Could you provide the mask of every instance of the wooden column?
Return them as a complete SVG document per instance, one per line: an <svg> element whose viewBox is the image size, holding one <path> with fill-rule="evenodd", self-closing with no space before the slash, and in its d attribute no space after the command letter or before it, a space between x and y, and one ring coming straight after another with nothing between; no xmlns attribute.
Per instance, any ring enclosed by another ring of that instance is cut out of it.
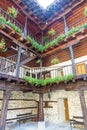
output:
<svg viewBox="0 0 87 130"><path fill-rule="evenodd" d="M84 130L87 130L87 111L85 99L84 95L84 91L83 90L79 90L80 103L81 103L82 110L84 123Z"/></svg>
<svg viewBox="0 0 87 130"><path fill-rule="evenodd" d="M39 121L44 121L44 116L43 103L43 94L41 92L39 95Z"/></svg>
<svg viewBox="0 0 87 130"><path fill-rule="evenodd" d="M0 130L5 130L6 123L6 119L8 106L8 102L10 97L10 93L11 91L10 90L6 90L6 92L5 90L3 96L3 100L1 112L0 126Z"/></svg>
<svg viewBox="0 0 87 130"><path fill-rule="evenodd" d="M66 35L68 35L68 28L66 20L66 19L65 15L63 18L64 20L65 32Z"/></svg>
<svg viewBox="0 0 87 130"><path fill-rule="evenodd" d="M75 62L73 49L71 44L69 47L70 54L72 65L72 71L75 76L76 74L76 69Z"/></svg>
<svg viewBox="0 0 87 130"><path fill-rule="evenodd" d="M16 76L19 77L20 75L20 66L21 54L22 47L19 47L18 52L17 65L17 72Z"/></svg>
<svg viewBox="0 0 87 130"><path fill-rule="evenodd" d="M42 59L40 59L40 79L42 79Z"/></svg>

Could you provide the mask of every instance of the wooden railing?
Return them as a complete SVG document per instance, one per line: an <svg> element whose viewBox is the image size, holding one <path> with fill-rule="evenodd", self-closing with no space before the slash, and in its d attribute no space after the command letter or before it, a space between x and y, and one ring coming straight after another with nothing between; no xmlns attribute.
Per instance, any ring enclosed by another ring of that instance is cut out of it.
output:
<svg viewBox="0 0 87 130"><path fill-rule="evenodd" d="M0 70L2 73L6 73L10 75L15 75L16 69L16 63L8 59L0 57Z"/></svg>
<svg viewBox="0 0 87 130"><path fill-rule="evenodd" d="M13 18L8 14L7 15L7 11L6 13L3 9L0 8L0 15L4 17L7 21L9 21L18 27L22 30L23 33L24 31L24 26L19 22L15 19ZM27 34L31 36L31 37L35 39L33 35L29 30L28 28Z"/></svg>
<svg viewBox="0 0 87 130"><path fill-rule="evenodd" d="M20 77L23 78L25 76L29 76L35 78L40 78L41 73L42 75L42 77L43 79L49 77L53 78L57 76L60 76L69 75L73 73L72 69L72 65L70 61L68 64L64 66L64 65L59 66L59 63L57 66L45 67L36 67L32 68L28 67L22 65L20 68ZM5 58L0 57L0 72L8 74L15 76L16 76L17 67L17 63L13 61L11 61ZM75 63L76 69L76 75L86 74L87 70L87 63L86 65L87 61L86 60L82 60L84 61L78 62Z"/></svg>
<svg viewBox="0 0 87 130"><path fill-rule="evenodd" d="M22 30L23 33L24 31L24 26L19 22L15 19L13 18L2 9L0 7L0 16L1 14L4 18L5 17L6 20L10 20L10 22L14 24ZM76 27L75 28L85 23L87 23L87 17L85 16L81 18L76 21L70 25L67 25L69 29L69 31L72 27ZM56 33L56 35L51 37L50 41L51 40L52 40L56 38L60 35L65 33L64 29L65 30L64 28L60 33ZM34 35L28 30L27 34L28 34L34 39L37 41L35 37L36 36L32 36ZM39 41L38 40L38 42L39 42Z"/></svg>
<svg viewBox="0 0 87 130"><path fill-rule="evenodd" d="M33 67L33 68L22 65L21 64L20 70L20 74L19 74L21 78L22 78L27 75L28 76L30 76L34 78L40 78L40 77L42 73L42 78L45 79L43 78L49 77L53 78L57 76L61 76L68 75L73 73L72 69L72 65L70 61L65 64L67 65L61 64L62 63L53 66L43 67ZM16 76L17 70L17 63L16 61L12 61L12 60L1 57L0 58L0 72L8 74L15 76ZM75 63L76 75L86 74L87 70L87 60L82 59L84 60L82 61L81 59L81 62L78 62L78 59Z"/></svg>
<svg viewBox="0 0 87 130"><path fill-rule="evenodd" d="M85 16L79 19L73 23L69 25L67 24L69 30L68 31L74 27L75 28L82 25L82 24L87 23L87 17ZM51 40L52 40L56 38L60 35L65 34L65 30L64 32L65 29L63 29L60 33L56 33L56 35L51 37L50 41ZM67 21L66 20L66 22L67 22Z"/></svg>
<svg viewBox="0 0 87 130"><path fill-rule="evenodd" d="M87 23L87 17L85 16L79 19L77 20L79 21L76 21L67 27L69 27L69 31L72 27L76 27L75 28L82 25L82 24Z"/></svg>

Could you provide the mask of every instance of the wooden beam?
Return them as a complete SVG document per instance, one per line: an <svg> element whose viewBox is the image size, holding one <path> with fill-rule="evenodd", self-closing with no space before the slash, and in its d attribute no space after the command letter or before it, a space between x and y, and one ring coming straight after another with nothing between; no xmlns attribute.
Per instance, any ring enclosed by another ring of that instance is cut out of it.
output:
<svg viewBox="0 0 87 130"><path fill-rule="evenodd" d="M75 76L76 74L76 68L74 55L73 48L71 44L69 47L71 62L72 62L72 72Z"/></svg>
<svg viewBox="0 0 87 130"><path fill-rule="evenodd" d="M41 92L39 95L39 121L44 121L44 116L43 103L43 94Z"/></svg>
<svg viewBox="0 0 87 130"><path fill-rule="evenodd" d="M17 71L16 76L19 77L20 77L20 66L21 68L20 64L21 60L21 55L22 47L20 45L18 51L17 64L17 69L16 69Z"/></svg>
<svg viewBox="0 0 87 130"><path fill-rule="evenodd" d="M8 104L10 96L10 92L12 92L10 90L6 90L5 92L4 90L3 99L3 100L1 112L0 125L0 130L5 130L6 122L6 118L7 114Z"/></svg>
<svg viewBox="0 0 87 130"><path fill-rule="evenodd" d="M29 16L27 12L26 14L26 10L25 12L20 5L18 5L20 4L13 0L11 1L21 10L24 15L28 17L31 21L37 25L39 25L39 24L36 20L35 22L35 18L33 18L30 14Z"/></svg>
<svg viewBox="0 0 87 130"><path fill-rule="evenodd" d="M58 51L59 50L63 49L69 46L69 45L73 45L79 42L82 42L80 41L86 38L87 38L87 34L83 35L82 33L80 37L77 36L76 39L69 41L68 40L65 44L59 43L60 45L55 47L54 49L48 51L48 50L41 55L42 58L46 57L46 56Z"/></svg>
<svg viewBox="0 0 87 130"><path fill-rule="evenodd" d="M80 103L81 103L82 110L84 123L84 130L87 130L87 109L85 100L84 91L83 90L79 90Z"/></svg>
<svg viewBox="0 0 87 130"><path fill-rule="evenodd" d="M26 46L22 43L17 40L8 34L6 33L2 30L0 30L0 34L2 34L13 42L19 46L21 46L21 47L30 51L38 56L40 56L40 54Z"/></svg>
<svg viewBox="0 0 87 130"><path fill-rule="evenodd" d="M36 57L35 55L34 57L30 57L26 59L21 62L21 65L23 65L35 59Z"/></svg>
<svg viewBox="0 0 87 130"><path fill-rule="evenodd" d="M57 13L55 18L52 19L51 17L49 21L46 22L49 24L45 24L42 28L42 30L45 30L46 29L52 24L56 21L58 20L69 13L75 8L81 4L81 3L85 1L86 0L80 0L80 1L73 5L68 8L69 9L64 10L64 12L59 14Z"/></svg>

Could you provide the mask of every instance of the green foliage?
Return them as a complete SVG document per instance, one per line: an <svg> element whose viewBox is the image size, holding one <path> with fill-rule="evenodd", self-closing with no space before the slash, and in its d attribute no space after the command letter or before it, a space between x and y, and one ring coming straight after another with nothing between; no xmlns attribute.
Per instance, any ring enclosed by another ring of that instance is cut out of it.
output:
<svg viewBox="0 0 87 130"><path fill-rule="evenodd" d="M38 51L43 52L44 50L43 45L41 45L38 43L28 35L27 37L26 37L28 41L32 44L32 46L38 50Z"/></svg>
<svg viewBox="0 0 87 130"><path fill-rule="evenodd" d="M16 9L12 6L13 7L8 7L7 12L7 13L14 18L16 18L18 14L18 10Z"/></svg>
<svg viewBox="0 0 87 130"><path fill-rule="evenodd" d="M41 41L43 40L43 43L46 43L50 41L50 40L49 36L44 36Z"/></svg>
<svg viewBox="0 0 87 130"><path fill-rule="evenodd" d="M68 36L72 36L72 35L80 30L80 26L76 28L72 27L73 28L68 31Z"/></svg>
<svg viewBox="0 0 87 130"><path fill-rule="evenodd" d="M28 41L32 44L32 46L40 52L43 52L50 47L53 46L60 44L60 42L66 38L67 38L67 35L63 34L59 36L58 37L51 41L50 42L46 41L47 42L44 46L35 41L35 40L28 35L27 37L26 37ZM6 19L2 16L0 16L0 24L1 28L5 28L5 25L7 25L11 27L14 31L19 33L22 34L22 30L18 27L11 23L10 21L6 21ZM84 24L75 28L74 27L68 31L68 37L73 35L73 34L78 32L83 29L87 28L87 23L84 23Z"/></svg>
<svg viewBox="0 0 87 130"><path fill-rule="evenodd" d="M2 28L5 28L5 25L7 25L11 27L14 31L19 33L22 34L22 30L18 27L10 22L11 21L6 21L6 19L2 16L0 16L0 26L2 26Z"/></svg>
<svg viewBox="0 0 87 130"><path fill-rule="evenodd" d="M56 31L52 28L48 31L48 35L54 36L56 33Z"/></svg>
<svg viewBox="0 0 87 130"><path fill-rule="evenodd" d="M50 47L56 45L60 44L58 43L61 42L66 36L67 35L63 34L57 37L57 38L50 42L46 44L45 43L44 50L45 50Z"/></svg>
<svg viewBox="0 0 87 130"><path fill-rule="evenodd" d="M0 28L5 28L6 20L3 16L0 16Z"/></svg>
<svg viewBox="0 0 87 130"><path fill-rule="evenodd" d="M3 38L0 42L0 51L4 52L8 51L7 50L5 43L5 40Z"/></svg>
<svg viewBox="0 0 87 130"><path fill-rule="evenodd" d="M84 23L82 26L82 28L87 28L87 23Z"/></svg>
<svg viewBox="0 0 87 130"><path fill-rule="evenodd" d="M11 27L14 31L19 33L22 34L22 30L18 27L13 24L9 21L7 21L6 24Z"/></svg>
<svg viewBox="0 0 87 130"><path fill-rule="evenodd" d="M55 58L51 60L51 64L58 64L59 63L59 59L57 58Z"/></svg>
<svg viewBox="0 0 87 130"><path fill-rule="evenodd" d="M85 7L84 10L84 15L87 16L87 7Z"/></svg>
<svg viewBox="0 0 87 130"><path fill-rule="evenodd" d="M37 60L36 61L37 64L40 63L41 60L39 59Z"/></svg>
<svg viewBox="0 0 87 130"><path fill-rule="evenodd" d="M45 80L41 80L36 78L27 77L29 76L24 77L25 80L32 85L38 87L43 87L49 84L58 83L67 81L65 82L67 82L71 81L74 77L72 74L71 75L63 76L61 76L53 78L46 78Z"/></svg>

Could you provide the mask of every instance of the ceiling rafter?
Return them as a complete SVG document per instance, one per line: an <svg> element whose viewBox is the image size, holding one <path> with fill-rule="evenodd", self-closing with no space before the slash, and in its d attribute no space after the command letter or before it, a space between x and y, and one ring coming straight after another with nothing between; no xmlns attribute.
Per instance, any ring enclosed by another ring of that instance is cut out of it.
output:
<svg viewBox="0 0 87 130"><path fill-rule="evenodd" d="M13 0L12 1L23 13L27 16L29 16L27 17L37 25L38 25L40 24L36 21L35 20L31 15L27 15L26 10L25 12L19 4L18 3L20 2L17 2Z"/></svg>

